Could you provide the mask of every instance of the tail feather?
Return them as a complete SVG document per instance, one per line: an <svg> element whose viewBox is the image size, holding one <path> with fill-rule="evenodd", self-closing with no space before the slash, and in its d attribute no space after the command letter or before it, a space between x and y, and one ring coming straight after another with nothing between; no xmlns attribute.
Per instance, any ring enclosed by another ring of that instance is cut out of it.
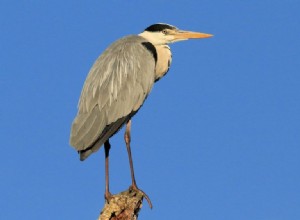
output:
<svg viewBox="0 0 300 220"><path fill-rule="evenodd" d="M70 143L74 148L75 146L76 150L81 151L86 149L94 143L99 137L101 133L100 133L105 127L106 123L103 116L100 113L98 106L95 106L93 110L89 113L79 113L76 117L72 125L71 133L70 138Z"/></svg>
<svg viewBox="0 0 300 220"><path fill-rule="evenodd" d="M119 131L122 127L136 112L133 112L133 113L125 117L123 117L119 119L115 122L107 126L106 126L98 140L94 142L91 146L86 149L79 151L80 155L80 160L82 161L84 160L93 153L99 150L99 149L104 143L106 141L112 136Z"/></svg>

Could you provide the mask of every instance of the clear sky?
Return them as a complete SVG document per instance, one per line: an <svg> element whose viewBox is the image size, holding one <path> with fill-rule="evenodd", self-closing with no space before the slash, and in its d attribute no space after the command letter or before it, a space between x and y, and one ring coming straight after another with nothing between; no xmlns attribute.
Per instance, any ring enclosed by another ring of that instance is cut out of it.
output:
<svg viewBox="0 0 300 220"><path fill-rule="evenodd" d="M0 92L1 96L0 119L1 138L0 183L0 219L61 220L96 219L104 204L104 148L81 163L76 151L68 145L71 123L77 112L76 108L82 85L91 66L100 53L111 43L124 35L141 33L148 25L159 22L169 23L183 29L214 34L214 38L181 42L171 45L173 62L168 75L156 84L143 107L133 120L132 137L132 148L138 186L150 196L154 207L151 211L145 201L140 216L140 220L167 219L246 220L300 220L300 24L300 0L260 0L246 1L227 0L155 1L70 1L27 1L2 0L0 4ZM111 141L111 193L117 193L127 189L130 184L130 175L122 129Z"/></svg>

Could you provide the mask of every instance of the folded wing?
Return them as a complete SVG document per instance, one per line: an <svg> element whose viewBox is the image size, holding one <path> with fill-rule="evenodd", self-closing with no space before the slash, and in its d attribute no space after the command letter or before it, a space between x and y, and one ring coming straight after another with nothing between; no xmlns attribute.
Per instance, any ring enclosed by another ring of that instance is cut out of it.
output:
<svg viewBox="0 0 300 220"><path fill-rule="evenodd" d="M154 83L155 77L155 59L149 50L143 46L145 39L138 36L128 36L117 41L107 48L101 56L95 62L88 75L83 87L78 106L78 113L72 124L70 139L70 144L81 153L81 160L83 160L102 146L104 142L108 139L115 133L137 112L144 102Z"/></svg>

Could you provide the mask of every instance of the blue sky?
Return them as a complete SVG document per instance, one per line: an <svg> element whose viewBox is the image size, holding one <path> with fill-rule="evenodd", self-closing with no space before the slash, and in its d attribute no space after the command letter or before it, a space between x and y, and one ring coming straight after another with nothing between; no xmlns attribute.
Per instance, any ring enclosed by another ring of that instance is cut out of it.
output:
<svg viewBox="0 0 300 220"><path fill-rule="evenodd" d="M106 1L9 1L0 1L0 82L1 102L0 115L1 125L0 196L0 219L72 219L96 219L104 203L104 154L102 149L84 162L80 162L76 151L68 145L71 122L75 116L77 103L83 83L90 67L101 52L113 41L125 35L138 33L151 24L159 22L169 23L183 29L215 34L214 38L181 42L171 45L173 60L170 72L156 84L143 107L133 120L132 135L132 148L138 186L149 195L155 208L151 211L145 202L139 219L159 219L254 220L300 220L300 161L300 25L300 2L295 0L231 1L216 0L204 1ZM111 192L116 193L127 189L130 184L130 174L122 130L111 141Z"/></svg>

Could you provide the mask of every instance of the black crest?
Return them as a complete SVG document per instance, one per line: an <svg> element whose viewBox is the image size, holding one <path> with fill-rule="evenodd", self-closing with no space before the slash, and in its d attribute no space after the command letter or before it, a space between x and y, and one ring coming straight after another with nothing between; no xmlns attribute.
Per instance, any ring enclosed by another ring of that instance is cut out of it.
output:
<svg viewBox="0 0 300 220"><path fill-rule="evenodd" d="M177 28L171 25L167 24L160 23L158 24L154 24L146 28L145 31L154 32L159 32L165 30L163 29L167 29L176 30Z"/></svg>

